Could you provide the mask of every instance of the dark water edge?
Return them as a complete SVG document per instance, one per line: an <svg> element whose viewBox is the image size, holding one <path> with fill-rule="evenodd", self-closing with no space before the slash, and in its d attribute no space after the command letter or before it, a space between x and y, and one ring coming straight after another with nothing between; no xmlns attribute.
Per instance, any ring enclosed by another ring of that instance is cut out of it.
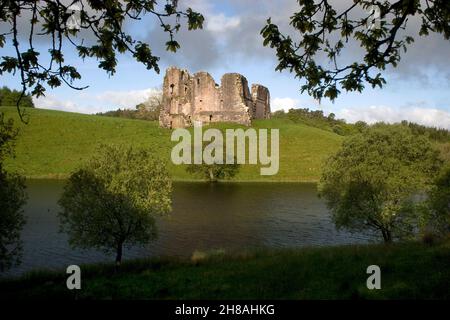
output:
<svg viewBox="0 0 450 320"><path fill-rule="evenodd" d="M331 220L330 214L323 201L317 197L316 185L309 183L233 183L213 184L190 182L175 182L174 186L173 201L173 210L170 216L158 220L159 238L154 242L144 247L133 247L125 250L123 259L163 256L190 256L195 251L223 250L228 251L257 248L291 248L309 246L353 244L369 243L373 237L363 234L350 233L336 230ZM34 269L61 269L73 264L82 264L113 261L114 255L92 250L71 249L67 242L67 236L59 232L58 207L57 202L61 194L65 180L27 180L27 187L29 198L25 210L27 221L22 233L24 247L22 263L1 276L17 276Z"/></svg>

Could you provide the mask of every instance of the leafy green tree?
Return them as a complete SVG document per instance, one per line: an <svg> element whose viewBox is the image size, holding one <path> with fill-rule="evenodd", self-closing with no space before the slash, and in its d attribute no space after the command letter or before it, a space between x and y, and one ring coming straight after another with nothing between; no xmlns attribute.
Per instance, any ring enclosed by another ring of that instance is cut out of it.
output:
<svg viewBox="0 0 450 320"><path fill-rule="evenodd" d="M234 163L232 164L213 164L209 165L204 163L200 164L191 164L187 166L186 171L192 174L200 175L205 179L211 182L216 182L219 180L228 179L234 177L238 173L239 169L239 164Z"/></svg>
<svg viewBox="0 0 450 320"><path fill-rule="evenodd" d="M276 110L278 111L271 112L271 118L286 118L286 112L282 109L280 110Z"/></svg>
<svg viewBox="0 0 450 320"><path fill-rule="evenodd" d="M25 221L22 208L26 201L25 185L24 178L17 174L9 174L3 168L3 162L6 156L13 156L14 140L17 134L17 130L13 128L13 120L5 121L4 115L0 112L0 272L1 272L20 262L22 250L22 243L20 239L20 234Z"/></svg>
<svg viewBox="0 0 450 320"><path fill-rule="evenodd" d="M17 90L12 90L5 86L1 88L0 89L0 106L16 106L18 102L20 107L29 107L33 108L34 106L31 95L27 94L22 95L22 93Z"/></svg>
<svg viewBox="0 0 450 320"><path fill-rule="evenodd" d="M117 117L135 119L155 121L159 119L162 101L162 91L155 94L150 97L145 101L135 106L135 110L129 109L119 109L96 114L96 115L113 117Z"/></svg>
<svg viewBox="0 0 450 320"><path fill-rule="evenodd" d="M426 220L427 226L431 228L433 231L443 235L448 235L450 232L450 166L447 165L446 167L438 177L436 180L434 185L430 192L429 199L429 215Z"/></svg>
<svg viewBox="0 0 450 320"><path fill-rule="evenodd" d="M336 115L334 113L330 113L327 117L322 110L312 110L308 108L296 108L298 109L290 108L286 114L284 111L278 111L272 114L272 118L287 118L295 123L302 123L311 126L334 132L339 135L348 135L352 134L356 132L356 128L353 124L348 124L342 119L336 119Z"/></svg>
<svg viewBox="0 0 450 320"><path fill-rule="evenodd" d="M366 129L364 133L348 137L344 142L340 150L328 159L324 167L319 186L319 193L326 201L332 212L332 216L337 228L345 228L358 231L369 230L381 233L385 242L390 242L395 238L400 238L411 236L419 223L419 196L426 192L440 168L441 164L438 151L434 149L429 140L422 136L414 136L409 129L400 125L393 126L383 125L379 125Z"/></svg>
<svg viewBox="0 0 450 320"><path fill-rule="evenodd" d="M69 242L73 247L88 248L95 248L116 254L116 264L120 266L124 246L137 245L145 245L156 237L155 217L166 214L171 210L171 180L163 162L153 157L149 151L143 150L135 150L131 147L117 146L102 146L93 158L81 168L73 173L70 177L59 202L62 210L59 214L62 231L68 232Z"/></svg>
<svg viewBox="0 0 450 320"><path fill-rule="evenodd" d="M14 156L15 139L18 134L18 130L14 128L14 123L12 119L6 120L4 114L0 111L0 164L2 164L4 160L7 156Z"/></svg>
<svg viewBox="0 0 450 320"><path fill-rule="evenodd" d="M423 135L427 137L432 140L439 142L450 142L450 132L446 129L443 128L429 127L415 123L404 120L404 121L401 122L402 125L407 126L411 129L412 133L416 135Z"/></svg>
<svg viewBox="0 0 450 320"><path fill-rule="evenodd" d="M353 125L355 126L357 131L360 133L364 132L364 129L365 131L368 127L368 124L366 122L362 121L358 121Z"/></svg>
<svg viewBox="0 0 450 320"><path fill-rule="evenodd" d="M25 203L27 198L25 190L25 179L21 176L17 174L10 174L3 170L0 165L0 273L14 265L19 264L22 252L22 242L20 238L21 231L25 221L22 208Z"/></svg>
<svg viewBox="0 0 450 320"><path fill-rule="evenodd" d="M115 73L117 64L116 54L130 53L136 61L143 64L147 69L159 72L158 62L159 58L152 53L149 44L136 40L126 31L125 24L130 21L138 21L149 16L154 18L154 23L169 35L166 44L167 50L175 52L180 46L174 37L181 27L184 18L190 31L201 28L205 17L189 8L181 11L178 7L178 0L157 1L153 0L122 0L99 1L95 0L49 1L30 1L2 0L0 7L0 22L9 27L6 33L0 33L0 48L10 42L16 54L10 56L4 55L0 60L0 76L3 72L18 73L21 79L23 94L28 87L34 97L44 95L46 85L52 88L57 87L64 83L72 88L81 90L86 87L75 86L74 82L82 77L75 66L68 64L65 60L65 51L74 48L81 59L94 58L99 61L98 66L111 75ZM48 56L44 56L37 49L34 42L37 35L40 41L49 40ZM147 24L145 28L152 27ZM26 36L20 36L25 32Z"/></svg>
<svg viewBox="0 0 450 320"><path fill-rule="evenodd" d="M138 116L139 119L150 120L158 120L162 106L162 89L157 93L150 96L145 102L141 103L136 106L136 109Z"/></svg>
<svg viewBox="0 0 450 320"><path fill-rule="evenodd" d="M292 36L283 34L270 18L261 32L264 39L264 45L274 48L279 62L276 68L277 71L289 70L299 79L307 81L300 88L319 100L324 97L334 100L342 90L362 92L366 82L373 87L382 87L386 82L381 73L389 66L396 67L400 61L401 55L414 40L414 38L400 31L412 24L415 18L422 22L418 31L409 30L420 36L426 36L432 33L442 34L446 40L450 40L450 2L446 0L430 0L426 1L412 0L358 0L348 1L348 5L340 10L343 1L317 0L297 0L301 9L290 17L290 24L298 34L294 37L300 39L297 43ZM345 50L351 50L351 41L366 51L359 61L348 63L339 58Z"/></svg>
<svg viewBox="0 0 450 320"><path fill-rule="evenodd" d="M223 155L222 159L224 163L220 163L206 164L204 161L200 164L194 164L194 163L187 165L186 170L189 174L197 175L210 182L216 182L220 180L228 179L234 177L238 173L240 166L237 162L237 158L235 154L233 160L234 161L228 161L233 163L229 164L226 163L228 159L232 159L232 156L226 153L226 148L223 148ZM207 148L209 144L208 142L203 142L202 149L203 151ZM192 153L192 160L194 156ZM213 154L216 152L214 150ZM195 152L195 150L192 151Z"/></svg>

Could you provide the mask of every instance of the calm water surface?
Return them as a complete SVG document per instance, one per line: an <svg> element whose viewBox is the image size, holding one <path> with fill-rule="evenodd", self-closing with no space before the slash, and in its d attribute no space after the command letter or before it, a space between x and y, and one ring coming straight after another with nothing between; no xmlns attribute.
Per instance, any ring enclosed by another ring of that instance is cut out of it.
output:
<svg viewBox="0 0 450 320"><path fill-rule="evenodd" d="M146 247L134 247L125 250L124 259L162 255L189 256L196 250L223 249L229 251L246 248L268 247L277 248L358 243L367 243L371 237L361 234L352 234L336 230L331 220L330 215L322 200L318 198L315 184L273 183L228 183L224 184L176 183L174 187L173 202L173 210L169 217L158 220L159 232L159 239ZM106 261L113 261L115 256L92 250L74 250L69 247L66 235L59 233L58 208L57 203L65 181L45 180L31 180L27 182L29 198L24 211L28 221L22 232L24 247L22 264L9 271L5 276L18 275L33 269L46 268L64 268L71 264L79 264Z"/></svg>

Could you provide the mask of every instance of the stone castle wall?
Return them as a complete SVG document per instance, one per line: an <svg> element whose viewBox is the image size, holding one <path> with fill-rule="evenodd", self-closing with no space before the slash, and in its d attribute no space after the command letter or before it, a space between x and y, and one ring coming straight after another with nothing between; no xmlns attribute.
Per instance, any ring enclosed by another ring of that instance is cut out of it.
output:
<svg viewBox="0 0 450 320"><path fill-rule="evenodd" d="M200 121L204 123L219 122L233 122L249 126L252 119L262 119L270 117L270 97L269 90L261 85L253 84L250 92L246 78L238 73L228 73L222 76L221 85L217 84L208 72L199 72L191 75L187 70L171 67L166 70L163 86L163 96L162 107L159 120L161 126L170 128L187 127L192 125L194 121Z"/></svg>

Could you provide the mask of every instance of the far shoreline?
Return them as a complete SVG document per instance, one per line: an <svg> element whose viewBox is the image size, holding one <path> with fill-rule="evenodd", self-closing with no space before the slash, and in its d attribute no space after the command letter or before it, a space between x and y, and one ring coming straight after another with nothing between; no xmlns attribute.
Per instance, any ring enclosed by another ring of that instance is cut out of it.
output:
<svg viewBox="0 0 450 320"><path fill-rule="evenodd" d="M240 179L222 180L215 182L209 182L208 180L198 179L182 179L176 178L171 181L178 183L178 182L199 183L221 183L219 184L226 183L297 183L301 184L306 183L311 184L315 184L319 183L319 179L301 180L290 180L286 179L282 180L246 180ZM25 176L26 181L33 180L66 180L71 176L65 174L57 175L53 175Z"/></svg>

